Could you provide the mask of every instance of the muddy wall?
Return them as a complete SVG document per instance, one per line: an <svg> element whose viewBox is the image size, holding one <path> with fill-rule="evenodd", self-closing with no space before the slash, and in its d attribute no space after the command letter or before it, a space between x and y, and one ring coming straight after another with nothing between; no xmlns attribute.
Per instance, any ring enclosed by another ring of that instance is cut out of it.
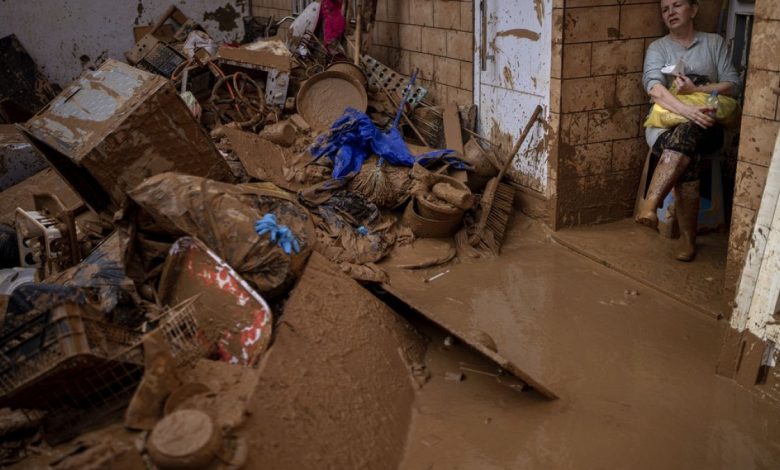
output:
<svg viewBox="0 0 780 470"><path fill-rule="evenodd" d="M473 40L474 2L454 0L428 0L410 1L378 0L376 20L368 53L385 64L401 73L409 75L416 66L420 68L419 81L440 104L452 101L461 104L470 104L473 99L473 61L474 55ZM252 10L255 15L281 17L290 13L290 2L286 0L252 0Z"/></svg>
<svg viewBox="0 0 780 470"><path fill-rule="evenodd" d="M552 203L555 212L554 223L556 227L607 222L627 217L632 214L643 163L648 150L644 137L642 123L648 109L648 98L641 84L645 50L652 41L666 33L661 19L658 0L555 0L553 29L563 32L561 44L553 44L553 64L560 63L560 69L553 68L553 78L560 78L559 103L551 105L559 114L558 140L552 170L557 187ZM702 2L697 21L697 29L713 32L717 23L719 2Z"/></svg>
<svg viewBox="0 0 780 470"><path fill-rule="evenodd" d="M0 1L0 37L14 33L33 58L50 81L65 86L81 74L84 69L96 67L107 58L124 60L123 54L134 45L133 27L154 22L171 4L175 4L189 17L199 22L218 40L229 40L243 36L243 22L240 18L249 14L248 0L26 0Z"/></svg>
<svg viewBox="0 0 780 470"><path fill-rule="evenodd" d="M743 113L736 177L736 184L725 281L725 301L733 299L762 195L775 142L780 126L780 105L778 93L780 89L780 56L777 52L777 47L780 42L780 3L775 0L756 0L755 19L745 90ZM726 307L724 314L730 315L730 308Z"/></svg>

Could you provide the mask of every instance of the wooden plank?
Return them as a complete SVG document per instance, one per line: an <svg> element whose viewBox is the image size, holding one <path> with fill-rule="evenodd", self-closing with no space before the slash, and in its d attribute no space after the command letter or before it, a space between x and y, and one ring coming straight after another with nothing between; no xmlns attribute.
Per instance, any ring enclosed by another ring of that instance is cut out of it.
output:
<svg viewBox="0 0 780 470"><path fill-rule="evenodd" d="M736 381L746 387L751 387L756 384L764 352L765 345L761 339L750 333L746 332L742 340L740 358L736 375Z"/></svg>
<svg viewBox="0 0 780 470"><path fill-rule="evenodd" d="M462 157L464 154L464 146L461 131L461 126L457 103L450 102L445 105L443 112L443 121L445 137L445 144L447 148L456 152L457 156ZM454 178L465 183L468 178L466 171L455 171L450 175Z"/></svg>
<svg viewBox="0 0 780 470"><path fill-rule="evenodd" d="M457 106L453 101L445 105L443 113L443 118L445 137L445 143L447 148L453 150L461 156L464 154L464 147L462 139L460 120Z"/></svg>

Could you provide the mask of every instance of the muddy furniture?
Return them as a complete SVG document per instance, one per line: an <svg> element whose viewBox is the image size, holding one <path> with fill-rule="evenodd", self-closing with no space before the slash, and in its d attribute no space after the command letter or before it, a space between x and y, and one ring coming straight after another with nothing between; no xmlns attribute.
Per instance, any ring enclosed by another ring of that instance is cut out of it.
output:
<svg viewBox="0 0 780 470"><path fill-rule="evenodd" d="M279 54L268 50L253 50L247 47L238 47L240 48L222 46L218 49L216 60L219 64L233 66L243 70L266 72L265 91L265 100L268 105L283 106L286 100L290 81L290 74L292 67L290 55Z"/></svg>
<svg viewBox="0 0 780 470"><path fill-rule="evenodd" d="M20 128L30 142L68 182L92 210L111 214L123 205L128 191L150 176L170 171L222 180L230 179L230 170L199 123L195 120L169 80L113 60L108 60L97 70L87 72L69 86L46 107Z"/></svg>

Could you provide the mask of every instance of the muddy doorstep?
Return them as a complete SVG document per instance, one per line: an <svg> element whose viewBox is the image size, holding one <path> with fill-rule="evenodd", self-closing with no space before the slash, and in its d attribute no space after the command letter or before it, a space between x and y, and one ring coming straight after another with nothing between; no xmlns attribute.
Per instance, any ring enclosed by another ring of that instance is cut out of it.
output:
<svg viewBox="0 0 780 470"><path fill-rule="evenodd" d="M260 364L259 383L249 407L249 416L243 430L251 439L248 461L260 468L295 468L299 469L342 468L396 469L402 458L410 426L416 386L410 371L422 363L425 348L421 337L397 314L319 254L314 252L300 281L288 301L273 344Z"/></svg>

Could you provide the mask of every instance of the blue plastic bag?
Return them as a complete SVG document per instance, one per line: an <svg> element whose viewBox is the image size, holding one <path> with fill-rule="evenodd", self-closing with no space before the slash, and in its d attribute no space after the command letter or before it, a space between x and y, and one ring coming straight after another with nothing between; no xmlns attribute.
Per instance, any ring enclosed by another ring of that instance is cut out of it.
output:
<svg viewBox="0 0 780 470"><path fill-rule="evenodd" d="M472 169L469 165L455 157L453 150L437 150L416 157L412 155L397 128L393 128L385 132L380 131L366 114L349 107L343 115L333 123L328 133L320 137L310 149L315 160L324 156L330 159L334 165L332 178L337 179L342 178L351 173L359 171L363 163L370 155L375 154L380 158L380 163L386 161L392 165L412 167L416 161L424 166L442 159L457 169Z"/></svg>

